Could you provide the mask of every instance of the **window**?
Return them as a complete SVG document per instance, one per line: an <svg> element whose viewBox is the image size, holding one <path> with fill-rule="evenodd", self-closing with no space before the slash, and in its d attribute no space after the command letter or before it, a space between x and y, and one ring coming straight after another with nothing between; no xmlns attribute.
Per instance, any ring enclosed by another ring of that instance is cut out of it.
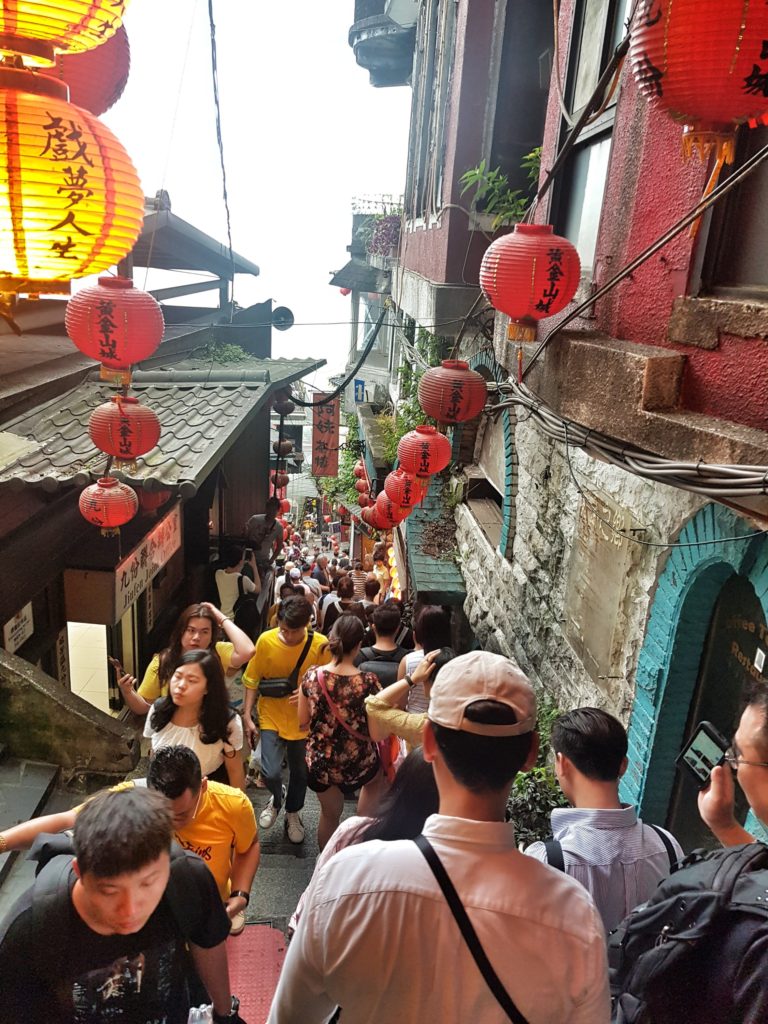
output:
<svg viewBox="0 0 768 1024"><path fill-rule="evenodd" d="M590 271L593 263L608 167L616 103L615 94L605 110L583 128L556 186L555 199L555 220L559 229L576 245L584 270ZM565 94L566 106L572 121L576 121L593 92L616 47L626 33L625 23L630 10L630 0L580 0L576 9L570 47ZM571 128L563 118L561 145Z"/></svg>

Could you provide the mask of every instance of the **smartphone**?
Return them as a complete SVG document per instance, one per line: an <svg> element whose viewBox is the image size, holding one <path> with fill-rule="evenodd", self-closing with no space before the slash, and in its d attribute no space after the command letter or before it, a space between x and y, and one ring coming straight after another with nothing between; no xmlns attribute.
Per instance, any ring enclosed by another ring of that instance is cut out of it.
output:
<svg viewBox="0 0 768 1024"><path fill-rule="evenodd" d="M253 554L252 548L245 548L244 550L243 557L245 561L250 561Z"/></svg>
<svg viewBox="0 0 768 1024"><path fill-rule="evenodd" d="M695 779L700 789L705 788L709 783L712 769L724 762L725 755L730 746L729 742L710 722L702 721L696 728L690 740L676 759L676 764L686 769Z"/></svg>
<svg viewBox="0 0 768 1024"><path fill-rule="evenodd" d="M108 660L109 662L115 670L117 677L119 678L126 674L124 669L120 661L114 657L108 656Z"/></svg>

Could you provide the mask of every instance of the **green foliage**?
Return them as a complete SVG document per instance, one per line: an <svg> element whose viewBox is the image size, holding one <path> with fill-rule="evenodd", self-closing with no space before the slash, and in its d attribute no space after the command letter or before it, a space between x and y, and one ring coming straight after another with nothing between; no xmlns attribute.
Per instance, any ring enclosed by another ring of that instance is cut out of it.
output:
<svg viewBox="0 0 768 1024"><path fill-rule="evenodd" d="M568 806L555 777L554 772L548 763L551 731L554 719L560 714L560 710L552 699L540 692L537 694L538 708L538 728L540 739L540 748L536 764L530 772L518 774L514 781L507 807L514 823L517 842L526 845L551 837L550 815L553 808Z"/></svg>
<svg viewBox="0 0 768 1024"><path fill-rule="evenodd" d="M484 158L477 166L466 171L460 178L463 195L472 188L476 189L471 201L473 208L480 210L493 217L492 226L493 231L504 225L520 221L528 208L539 176L541 160L541 147L537 147L523 157L521 167L526 170L530 185L526 190L510 188L508 176L498 168L488 169Z"/></svg>
<svg viewBox="0 0 768 1024"><path fill-rule="evenodd" d="M235 344L216 342L211 342L203 349L203 358L210 361L215 364L224 365L240 363L250 360L253 357L241 347Z"/></svg>

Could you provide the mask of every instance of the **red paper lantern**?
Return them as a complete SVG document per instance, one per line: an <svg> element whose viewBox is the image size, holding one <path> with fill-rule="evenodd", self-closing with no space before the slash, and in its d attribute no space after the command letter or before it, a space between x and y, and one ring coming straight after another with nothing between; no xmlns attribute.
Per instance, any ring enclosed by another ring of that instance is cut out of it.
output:
<svg viewBox="0 0 768 1024"><path fill-rule="evenodd" d="M0 5L0 54L24 54L30 64L47 65L53 63L53 50L79 52L101 46L121 25L127 0L15 0Z"/></svg>
<svg viewBox="0 0 768 1024"><path fill-rule="evenodd" d="M119 527L131 520L136 514L139 505L138 496L132 488L112 477L103 477L94 484L87 486L81 493L79 499L79 508L84 518L94 525L100 527L104 536L113 535L119 531Z"/></svg>
<svg viewBox="0 0 768 1024"><path fill-rule="evenodd" d="M358 504L360 508L364 509L368 507L373 504L371 500L367 494L360 493L358 497Z"/></svg>
<svg viewBox="0 0 768 1024"><path fill-rule="evenodd" d="M120 98L126 85L130 69L130 48L125 28L121 26L110 39L93 49L78 54L57 54L55 61L55 75L69 87L70 102L98 116L104 113Z"/></svg>
<svg viewBox="0 0 768 1024"><path fill-rule="evenodd" d="M688 156L695 148L703 155L713 146L717 148L719 159L732 163L734 152L734 127L751 119L759 119L768 112L766 46L768 38L768 7L764 4L731 0L655 0L640 5L632 26L629 58L638 87L653 105L687 126L683 149Z"/></svg>
<svg viewBox="0 0 768 1024"><path fill-rule="evenodd" d="M140 404L136 397L117 395L95 409L91 414L89 421L89 434L96 447L119 460L130 461L149 452L157 445L161 430L160 422L156 414L150 409Z"/></svg>
<svg viewBox="0 0 768 1024"><path fill-rule="evenodd" d="M350 293L351 295L352 288L343 287L339 289L341 295L347 297Z"/></svg>
<svg viewBox="0 0 768 1024"><path fill-rule="evenodd" d="M480 270L479 281L486 298L494 308L510 316L509 339L529 341L535 339L535 321L554 315L563 309L573 298L580 280L580 261L576 250L570 241L554 234L551 225L527 224L517 223L513 232L492 242L484 255Z"/></svg>
<svg viewBox="0 0 768 1024"><path fill-rule="evenodd" d="M325 523L330 523L332 519L331 515L324 515L323 519Z"/></svg>
<svg viewBox="0 0 768 1024"><path fill-rule="evenodd" d="M356 491L360 494L365 494L369 493L370 489L368 482L362 479L358 479L355 483L354 487Z"/></svg>
<svg viewBox="0 0 768 1024"><path fill-rule="evenodd" d="M355 464L353 471L353 475L358 479L364 479L367 475L365 467L363 463L359 462Z"/></svg>
<svg viewBox="0 0 768 1024"><path fill-rule="evenodd" d="M429 478L416 476L401 469L397 469L388 475L384 483L384 491L394 504L404 509L411 509L422 501L426 495L429 485Z"/></svg>
<svg viewBox="0 0 768 1024"><path fill-rule="evenodd" d="M443 360L440 367L432 367L423 374L418 385L418 401L425 413L441 423L452 424L468 421L478 416L485 406L487 394L487 385L481 374L469 368L468 364L461 360Z"/></svg>
<svg viewBox="0 0 768 1024"><path fill-rule="evenodd" d="M349 511L345 505L341 504L337 507L337 512L340 517L348 516Z"/></svg>
<svg viewBox="0 0 768 1024"><path fill-rule="evenodd" d="M280 457L284 457L293 452L293 442L288 439L284 439L273 442L272 447L273 451Z"/></svg>
<svg viewBox="0 0 768 1024"><path fill-rule="evenodd" d="M280 511L285 514L291 510L291 500L285 498L280 501Z"/></svg>
<svg viewBox="0 0 768 1024"><path fill-rule="evenodd" d="M382 521L388 525L395 525L402 521L411 513L412 509L405 509L396 504L387 496L385 492L381 492L377 497L375 506L377 514Z"/></svg>
<svg viewBox="0 0 768 1024"><path fill-rule="evenodd" d="M162 489L154 491L146 491L143 487L137 490L138 501L142 511L149 513L154 512L169 501L172 495L171 491L167 489Z"/></svg>
<svg viewBox="0 0 768 1024"><path fill-rule="evenodd" d="M284 417L289 415L294 412L296 407L293 401L288 400L284 400L279 402L274 403L273 408L274 410L279 416Z"/></svg>
<svg viewBox="0 0 768 1024"><path fill-rule="evenodd" d="M156 300L148 293L135 288L132 281L126 278L105 276L98 279L98 284L82 289L68 301L65 317L65 327L70 338L82 352L112 369L126 370L133 364L147 358L155 352L162 338L164 326L162 311Z"/></svg>
<svg viewBox="0 0 768 1024"><path fill-rule="evenodd" d="M405 472L421 477L425 477L441 471L447 467L451 460L451 444L447 437L438 431L434 426L420 425L402 437L398 445L397 454L400 466Z"/></svg>
<svg viewBox="0 0 768 1024"><path fill-rule="evenodd" d="M271 480L273 486L279 489L287 486L290 479L288 473L278 472L272 473Z"/></svg>

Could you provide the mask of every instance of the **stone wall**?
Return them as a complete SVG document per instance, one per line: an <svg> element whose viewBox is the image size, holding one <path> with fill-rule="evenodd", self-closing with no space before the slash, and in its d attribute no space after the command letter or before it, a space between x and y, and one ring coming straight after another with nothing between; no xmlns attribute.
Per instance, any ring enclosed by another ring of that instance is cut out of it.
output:
<svg viewBox="0 0 768 1024"><path fill-rule="evenodd" d="M515 427L516 471L516 524L511 560L505 559L488 542L466 505L456 508L457 539L467 591L466 613L481 646L510 656L564 708L590 704L605 707L628 721L634 693L636 668L656 581L669 553L663 544L674 538L703 502L691 494L644 480L571 449L569 468L562 445L553 443L524 415ZM645 531L636 535L648 545L629 544L631 559L617 618L616 678L592 679L564 632L566 597L573 542L582 498L573 477L582 489L604 495L629 512Z"/></svg>

